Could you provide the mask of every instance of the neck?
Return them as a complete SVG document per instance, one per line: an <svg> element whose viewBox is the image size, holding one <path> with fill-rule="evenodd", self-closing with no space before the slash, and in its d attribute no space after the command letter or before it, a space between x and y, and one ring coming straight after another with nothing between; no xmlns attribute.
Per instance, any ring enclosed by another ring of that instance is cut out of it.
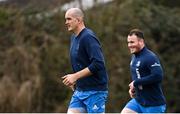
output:
<svg viewBox="0 0 180 114"><path fill-rule="evenodd" d="M141 51L145 46L144 43L141 47Z"/></svg>
<svg viewBox="0 0 180 114"><path fill-rule="evenodd" d="M77 37L81 31L85 28L85 25L83 24L79 26L78 27L75 32L74 32Z"/></svg>

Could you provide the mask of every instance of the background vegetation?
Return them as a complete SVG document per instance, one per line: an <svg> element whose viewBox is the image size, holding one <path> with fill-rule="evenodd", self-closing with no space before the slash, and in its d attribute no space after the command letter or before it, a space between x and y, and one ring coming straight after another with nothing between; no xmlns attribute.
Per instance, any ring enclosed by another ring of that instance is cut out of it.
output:
<svg viewBox="0 0 180 114"><path fill-rule="evenodd" d="M73 72L72 71L69 60L69 53L70 33L67 32L64 23L64 11L60 10L63 4L73 0L13 0L8 0L10 1L0 3L0 112L66 112L67 108L72 92L71 90L63 85L60 77L67 73ZM107 112L120 112L126 103L130 98L128 94L128 85L131 80L129 69L130 55L127 46L126 38L129 31L133 28L139 28L143 30L145 34L147 46L153 50L160 58L163 65L164 71L163 89L167 100L167 112L180 112L179 105L180 107L180 52L179 54L180 46L180 0L113 0L112 2L101 5L96 5L92 8L85 10L86 20L86 25L95 31L101 42L105 57L109 76L109 98L107 104Z"/></svg>

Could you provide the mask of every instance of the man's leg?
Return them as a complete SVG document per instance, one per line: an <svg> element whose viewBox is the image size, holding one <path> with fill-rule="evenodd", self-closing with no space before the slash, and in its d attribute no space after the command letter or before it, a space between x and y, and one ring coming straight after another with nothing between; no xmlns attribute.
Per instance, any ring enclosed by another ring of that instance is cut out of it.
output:
<svg viewBox="0 0 180 114"><path fill-rule="evenodd" d="M122 108L124 109L120 112L123 114L124 112L124 114L129 113L136 114L138 113L128 108Z"/></svg>
<svg viewBox="0 0 180 114"><path fill-rule="evenodd" d="M71 99L67 113L69 114L80 113L86 113L87 111L86 112L86 107L82 102L77 96L78 96L78 92L75 91Z"/></svg>
<svg viewBox="0 0 180 114"><path fill-rule="evenodd" d="M122 113L141 113L141 109L140 111L139 105L135 99L131 99L126 105L121 112Z"/></svg>
<svg viewBox="0 0 180 114"><path fill-rule="evenodd" d="M71 114L80 113L86 113L86 110L83 108L68 108L67 114Z"/></svg>

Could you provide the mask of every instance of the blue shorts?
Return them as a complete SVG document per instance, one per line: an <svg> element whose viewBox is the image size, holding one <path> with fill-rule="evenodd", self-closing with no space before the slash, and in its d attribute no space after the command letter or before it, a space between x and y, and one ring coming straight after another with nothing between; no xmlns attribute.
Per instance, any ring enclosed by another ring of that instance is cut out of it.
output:
<svg viewBox="0 0 180 114"><path fill-rule="evenodd" d="M130 100L126 105L125 108L131 109L132 110L138 113L164 113L166 109L166 105L164 104L165 105L155 106L145 107L141 105L134 99Z"/></svg>
<svg viewBox="0 0 180 114"><path fill-rule="evenodd" d="M108 91L78 91L76 90L73 95L70 102L69 109L74 109L78 110L83 113L87 112L88 113L105 113L105 103L107 99L108 93Z"/></svg>

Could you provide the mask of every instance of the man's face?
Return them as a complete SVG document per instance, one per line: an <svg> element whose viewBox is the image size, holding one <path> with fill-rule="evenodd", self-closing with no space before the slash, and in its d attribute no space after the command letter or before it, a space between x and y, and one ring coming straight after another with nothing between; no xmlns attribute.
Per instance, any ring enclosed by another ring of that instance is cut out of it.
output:
<svg viewBox="0 0 180 114"><path fill-rule="evenodd" d="M72 32L76 31L76 29L78 26L78 19L74 17L73 18L72 12L68 11L70 12L67 11L65 15L65 24L67 27L68 31L72 31Z"/></svg>
<svg viewBox="0 0 180 114"><path fill-rule="evenodd" d="M133 34L134 35L129 36L129 34L127 40L129 51L130 49L130 53L133 54L139 52L141 49L142 39L138 38L137 36Z"/></svg>

